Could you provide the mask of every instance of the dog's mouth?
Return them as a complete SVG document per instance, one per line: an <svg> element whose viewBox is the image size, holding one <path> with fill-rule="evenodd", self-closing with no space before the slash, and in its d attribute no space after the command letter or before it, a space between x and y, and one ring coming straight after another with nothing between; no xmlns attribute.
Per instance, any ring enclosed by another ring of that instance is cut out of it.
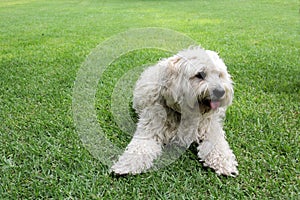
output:
<svg viewBox="0 0 300 200"><path fill-rule="evenodd" d="M215 110L220 107L221 102L219 101L212 101L211 99L210 104L211 109Z"/></svg>
<svg viewBox="0 0 300 200"><path fill-rule="evenodd" d="M219 108L221 104L221 102L217 100L205 99L203 100L198 100L200 107L204 106L206 109L206 110L209 109L215 110Z"/></svg>

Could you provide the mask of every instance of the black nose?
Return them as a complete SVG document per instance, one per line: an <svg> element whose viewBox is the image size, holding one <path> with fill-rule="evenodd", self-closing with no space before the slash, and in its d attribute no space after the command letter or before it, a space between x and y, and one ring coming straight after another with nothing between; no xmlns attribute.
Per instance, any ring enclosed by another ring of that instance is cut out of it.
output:
<svg viewBox="0 0 300 200"><path fill-rule="evenodd" d="M223 89L221 89L217 88L219 89L215 89L213 90L213 94L216 98L220 98L223 97L224 93L225 95L225 90Z"/></svg>

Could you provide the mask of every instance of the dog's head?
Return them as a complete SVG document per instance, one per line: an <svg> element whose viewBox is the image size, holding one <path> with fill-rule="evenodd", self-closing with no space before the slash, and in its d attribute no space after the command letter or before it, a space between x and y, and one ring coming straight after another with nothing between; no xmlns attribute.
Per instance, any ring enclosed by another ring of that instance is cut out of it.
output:
<svg viewBox="0 0 300 200"><path fill-rule="evenodd" d="M208 112L213 110L217 110L221 107L226 107L232 103L233 93L232 81L225 65L216 52L205 50L199 47L194 47L187 50L181 51L176 55L166 60L168 63L166 81L167 95L166 99L167 105L180 112L183 104L187 104L191 108L195 108L195 106L199 106L201 112Z"/></svg>

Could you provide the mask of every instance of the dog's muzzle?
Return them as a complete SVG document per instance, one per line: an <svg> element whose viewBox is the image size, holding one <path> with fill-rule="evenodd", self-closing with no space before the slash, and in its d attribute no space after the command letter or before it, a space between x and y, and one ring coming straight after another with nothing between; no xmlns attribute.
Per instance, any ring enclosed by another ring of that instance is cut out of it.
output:
<svg viewBox="0 0 300 200"><path fill-rule="evenodd" d="M219 87L217 88L216 88L211 91L210 92L210 96L203 99L199 99L198 101L201 108L201 105L206 107L206 109L204 110L210 109L214 110L218 109L221 105L221 101L225 94L225 90L223 88Z"/></svg>
<svg viewBox="0 0 300 200"><path fill-rule="evenodd" d="M225 92L225 90L221 88L217 88L212 91L212 96L216 99L220 99L224 96Z"/></svg>
<svg viewBox="0 0 300 200"><path fill-rule="evenodd" d="M213 90L211 95L210 108L214 110L215 110L220 107L221 103L220 99L225 95L225 90L222 88L217 88Z"/></svg>

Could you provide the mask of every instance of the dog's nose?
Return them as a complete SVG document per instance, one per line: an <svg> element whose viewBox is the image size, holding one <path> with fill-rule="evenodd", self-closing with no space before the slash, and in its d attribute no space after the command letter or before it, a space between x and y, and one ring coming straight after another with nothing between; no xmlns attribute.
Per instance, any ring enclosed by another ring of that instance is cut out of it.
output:
<svg viewBox="0 0 300 200"><path fill-rule="evenodd" d="M225 95L225 90L223 89L218 88L213 90L213 94L216 98L220 98L223 97L224 93Z"/></svg>

